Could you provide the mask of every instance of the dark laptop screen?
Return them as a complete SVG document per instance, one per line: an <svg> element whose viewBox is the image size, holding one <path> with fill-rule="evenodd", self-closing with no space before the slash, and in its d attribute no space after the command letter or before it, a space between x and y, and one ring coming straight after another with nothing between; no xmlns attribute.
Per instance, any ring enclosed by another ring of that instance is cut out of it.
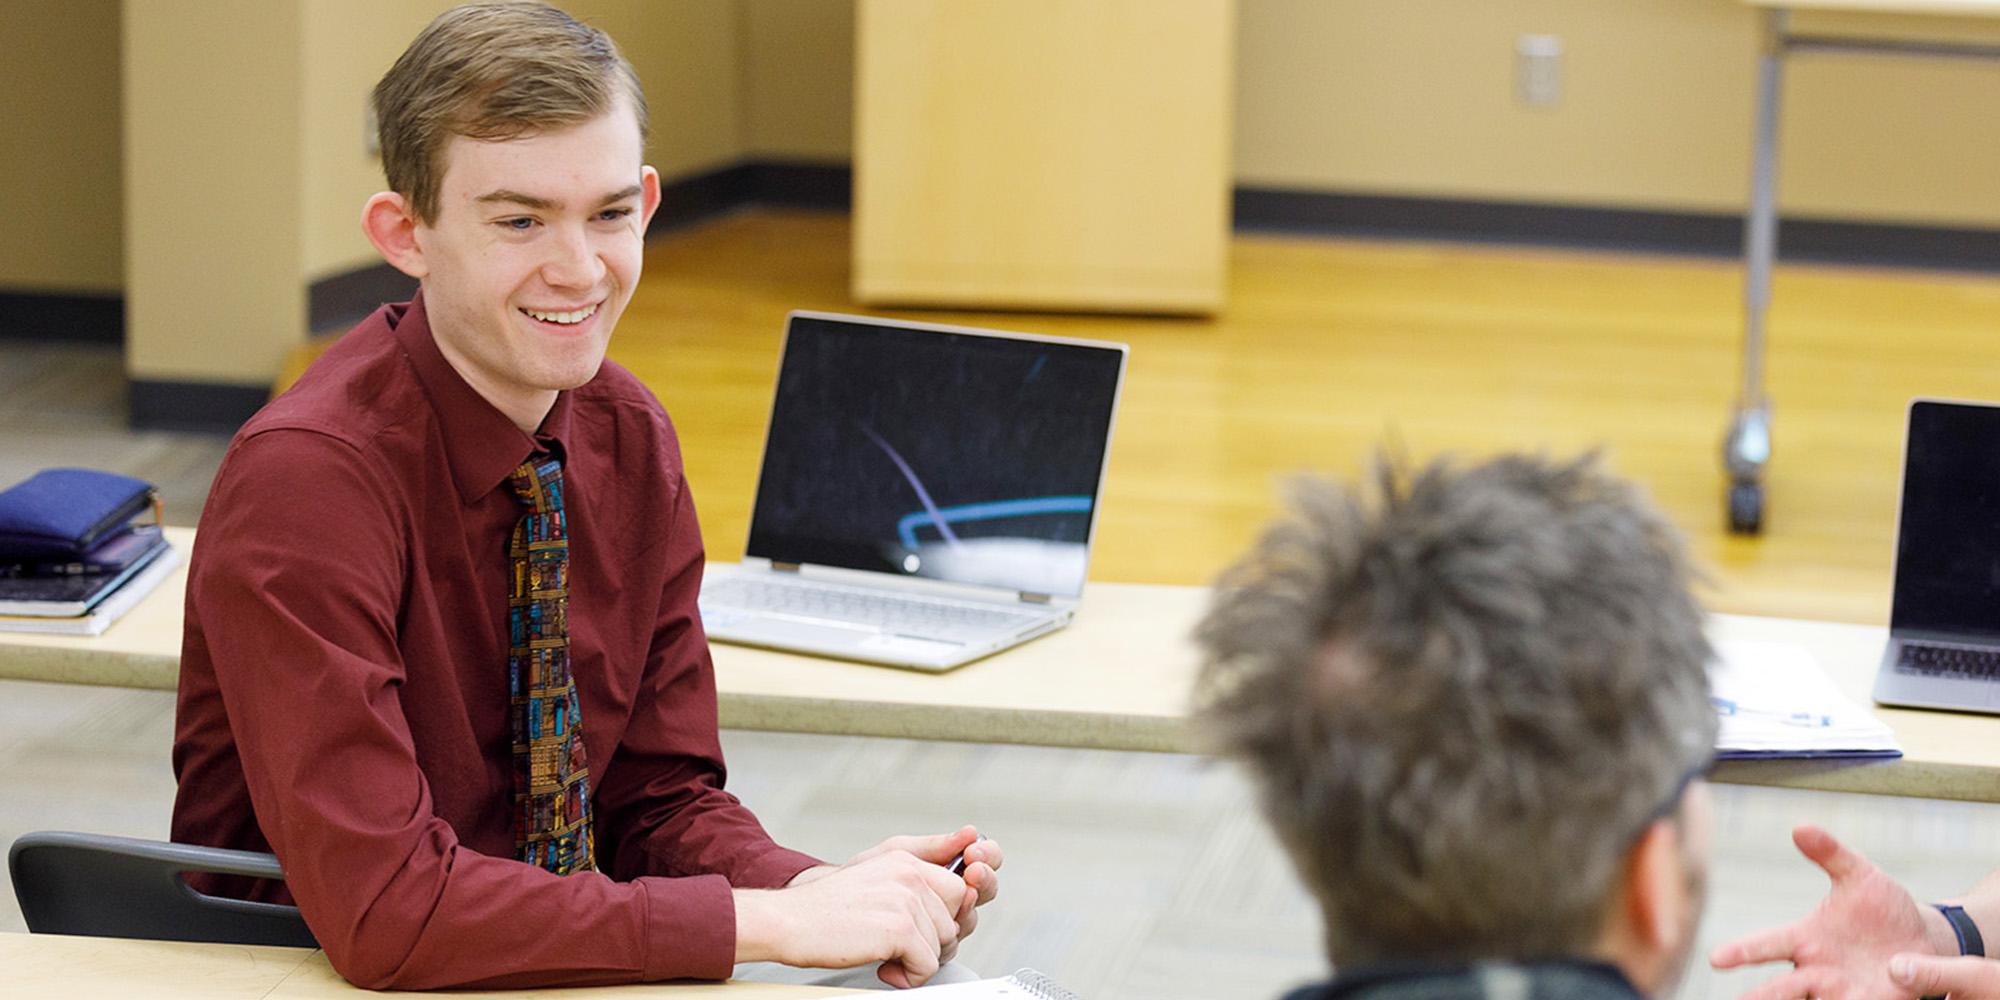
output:
<svg viewBox="0 0 2000 1000"><path fill-rule="evenodd" d="M1910 408L1891 622L1896 629L2000 636L2000 407L1920 401Z"/></svg>
<svg viewBox="0 0 2000 1000"><path fill-rule="evenodd" d="M794 316L790 322L753 515L747 554L780 562L813 563L1067 596L1080 594L1125 350L1116 345L1066 343Z"/></svg>

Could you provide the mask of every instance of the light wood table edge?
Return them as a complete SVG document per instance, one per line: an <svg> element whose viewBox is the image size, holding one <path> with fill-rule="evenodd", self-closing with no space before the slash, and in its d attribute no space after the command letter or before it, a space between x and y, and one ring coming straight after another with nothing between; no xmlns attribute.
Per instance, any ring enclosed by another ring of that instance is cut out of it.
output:
<svg viewBox="0 0 2000 1000"><path fill-rule="evenodd" d="M337 974L322 950L276 946L38 934L0 931L0 968L7 969L6 986L22 990L21 996L121 995L141 998L205 997L214 1000L299 1000L366 993ZM725 982L675 980L572 988L549 987L496 990L449 991L446 995L467 1000L546 1000L640 996L692 1000L810 1000L875 992L847 988L730 980Z"/></svg>
<svg viewBox="0 0 2000 1000"><path fill-rule="evenodd" d="M53 683L160 690L176 690L178 686L179 656L128 652L113 658L98 650L85 647L49 647L19 646L7 648L0 658L0 679Z"/></svg>
<svg viewBox="0 0 2000 1000"><path fill-rule="evenodd" d="M750 730L1089 749L1176 753L1197 752L1186 719L1045 710L936 705L723 692L719 697L719 725L726 729Z"/></svg>
<svg viewBox="0 0 2000 1000"><path fill-rule="evenodd" d="M1712 779L1721 783L1832 792L2000 803L2000 773L1971 766L1898 760L1803 759L1729 761L1719 762Z"/></svg>
<svg viewBox="0 0 2000 1000"><path fill-rule="evenodd" d="M1853 13L1898 16L1923 15L1978 18L2000 16L2000 0L1742 0L1747 6L1769 9L1781 9L1808 12Z"/></svg>

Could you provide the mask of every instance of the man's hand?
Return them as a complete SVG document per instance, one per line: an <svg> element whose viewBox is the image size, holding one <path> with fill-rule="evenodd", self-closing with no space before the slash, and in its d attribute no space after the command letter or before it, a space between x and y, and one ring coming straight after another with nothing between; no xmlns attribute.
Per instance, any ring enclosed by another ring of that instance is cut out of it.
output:
<svg viewBox="0 0 2000 1000"><path fill-rule="evenodd" d="M997 896L1002 852L994 841L978 841L977 831L969 826L945 835L891 837L839 866L820 866L802 871L781 891L737 890L738 961L771 960L799 966L846 968L872 961L882 962L878 975L891 986L906 988L921 985L955 954L958 942L977 926L976 908ZM945 867L963 851L967 861L963 877L951 874Z"/></svg>
<svg viewBox="0 0 2000 1000"><path fill-rule="evenodd" d="M957 901L968 890L960 877L906 853L886 853L835 868L810 869L814 876L779 890L736 890L737 961L775 961L794 966L844 968L881 961L880 978L899 989L920 985L936 973L946 948L955 947L959 929L945 900Z"/></svg>
<svg viewBox="0 0 2000 1000"><path fill-rule="evenodd" d="M977 925L976 907L984 905L996 897L999 889L997 870L1003 864L1004 854L996 841L980 840L976 827L966 826L951 834L928 836L904 836L892 837L854 857L849 865L888 853L904 852L937 865L948 865L962 854L965 858L963 880L969 892L952 904L961 939L971 934Z"/></svg>
<svg viewBox="0 0 2000 1000"><path fill-rule="evenodd" d="M1832 1000L1907 1000L1915 991L1891 977L1890 959L1900 953L1955 954L1956 942L1942 916L1929 907L1919 906L1909 892L1858 853L1843 846L1827 831L1807 824L1793 830L1793 841L1803 855L1824 870L1831 880L1831 890L1806 917L1792 924L1760 931L1715 948L1709 959L1717 970L1777 961L1792 962L1794 969L1745 992L1739 1000L1792 1000L1801 996ZM1940 936L1951 942L1948 948L1940 946Z"/></svg>
<svg viewBox="0 0 2000 1000"><path fill-rule="evenodd" d="M1926 996L1948 996L1953 1000L2000 1000L2000 961L1981 957L1940 957L1931 955L1899 954L1891 959L1889 967L1891 979L1900 986L1905 995Z"/></svg>

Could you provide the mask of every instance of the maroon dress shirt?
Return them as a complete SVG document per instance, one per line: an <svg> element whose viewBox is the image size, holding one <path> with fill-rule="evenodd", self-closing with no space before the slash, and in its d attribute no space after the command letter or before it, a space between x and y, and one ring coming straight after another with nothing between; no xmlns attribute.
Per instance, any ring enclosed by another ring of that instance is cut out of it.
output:
<svg viewBox="0 0 2000 1000"><path fill-rule="evenodd" d="M536 437L522 432L459 378L433 342L421 299L382 308L329 350L294 387L255 416L232 441L203 514L191 562L173 763L179 784L172 825L174 841L277 853L287 881L250 886L253 897L295 901L336 970L365 987L521 986L728 976L736 942L731 887L780 887L816 859L778 847L724 784L711 662L696 607L704 556L674 434L662 407L630 373L608 360L591 383L561 394ZM600 871L559 877L515 860L507 674L507 538L522 512L505 485L512 470L540 446L562 452L570 539L570 647L593 786Z"/></svg>

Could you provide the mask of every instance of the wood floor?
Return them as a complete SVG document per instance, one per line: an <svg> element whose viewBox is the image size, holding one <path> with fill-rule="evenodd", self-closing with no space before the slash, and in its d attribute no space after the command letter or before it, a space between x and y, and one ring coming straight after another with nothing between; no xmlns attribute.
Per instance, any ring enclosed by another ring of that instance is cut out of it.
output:
<svg viewBox="0 0 2000 1000"><path fill-rule="evenodd" d="M1384 440L1417 455L1604 446L1614 467L1641 480L1686 531L1713 578L1712 606L1861 621L1884 618L1903 404L1914 394L2000 399L2000 279L1789 267L1779 273L1769 370L1779 418L1769 534L1755 540L1722 537L1718 444L1736 373L1737 273L1727 262L1250 236L1235 240L1231 310L1219 321L916 313L926 319L1124 340L1134 347L1092 576L1106 580L1202 582L1224 564L1274 509L1277 483L1299 468L1352 476ZM890 833L977 823L1009 845L1006 890L963 953L983 973L1036 965L1094 1000L1257 1000L1323 970L1315 911L1256 817L1245 783L1229 770L1187 756L725 732L732 786L784 842L837 858ZM847 220L835 215L756 212L723 219L653 242L646 276L612 349L664 398L680 429L712 553L740 552L784 312L794 307L854 311L846 296ZM1717 840L1703 946L1804 913L1825 882L1792 852L1784 831L1806 819L1827 824L1930 899L1960 891L2000 860L2000 806L1726 786L1717 789ZM171 694L0 681L0 842L32 829L77 829L163 839L171 800ZM222 450L220 438L124 431L119 361L111 349L0 344L0 485L54 464L92 464L154 479L168 491L170 521L192 523ZM1767 973L1714 975L1697 962L1679 997L1723 1000ZM0 931L22 926L9 894L0 889Z"/></svg>
<svg viewBox="0 0 2000 1000"><path fill-rule="evenodd" d="M909 318L1125 341L1132 349L1090 575L1101 580L1198 584L1213 577L1275 511L1282 481L1302 469L1353 478L1384 444L1417 458L1523 449L1563 454L1601 447L1615 469L1642 482L1685 533L1712 581L1704 593L1713 609L1866 622L1885 622L1904 406L1913 395L2000 400L2000 278L1785 266L1777 276L1767 371L1777 414L1766 533L1757 538L1724 533L1720 441L1738 382L1741 329L1738 268L1726 261L1249 235L1234 240L1230 308L1216 320L888 311ZM858 311L847 295L849 223L844 215L756 212L726 218L653 243L646 274L610 351L657 391L678 425L712 556L729 559L742 550L785 311L795 308Z"/></svg>

